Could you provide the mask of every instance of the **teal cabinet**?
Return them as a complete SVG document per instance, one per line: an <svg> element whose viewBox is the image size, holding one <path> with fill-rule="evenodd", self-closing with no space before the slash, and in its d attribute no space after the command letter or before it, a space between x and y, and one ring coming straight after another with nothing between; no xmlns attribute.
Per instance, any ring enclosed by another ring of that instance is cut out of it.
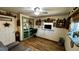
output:
<svg viewBox="0 0 79 59"><path fill-rule="evenodd" d="M33 36L33 34L34 36L37 31L37 29L31 28L24 30L24 38L28 38Z"/></svg>
<svg viewBox="0 0 79 59"><path fill-rule="evenodd" d="M28 38L29 36L29 31L27 30L28 31L24 30L24 36L23 34L24 38Z"/></svg>

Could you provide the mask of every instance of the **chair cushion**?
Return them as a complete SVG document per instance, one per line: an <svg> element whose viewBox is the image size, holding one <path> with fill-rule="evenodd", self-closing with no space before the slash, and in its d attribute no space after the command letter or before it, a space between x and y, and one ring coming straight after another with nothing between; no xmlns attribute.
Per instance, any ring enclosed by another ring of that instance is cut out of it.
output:
<svg viewBox="0 0 79 59"><path fill-rule="evenodd" d="M18 42L15 42L11 43L8 45L7 46L9 50L15 47L20 43Z"/></svg>
<svg viewBox="0 0 79 59"><path fill-rule="evenodd" d="M18 43L20 42L14 42L8 45L7 46L9 51L32 51L32 49L28 47L26 47L21 44Z"/></svg>
<svg viewBox="0 0 79 59"><path fill-rule="evenodd" d="M26 49L27 48L22 45L20 44L16 46L9 50L12 51L25 51Z"/></svg>
<svg viewBox="0 0 79 59"><path fill-rule="evenodd" d="M4 45L0 40L0 51L8 51L8 47L4 46Z"/></svg>

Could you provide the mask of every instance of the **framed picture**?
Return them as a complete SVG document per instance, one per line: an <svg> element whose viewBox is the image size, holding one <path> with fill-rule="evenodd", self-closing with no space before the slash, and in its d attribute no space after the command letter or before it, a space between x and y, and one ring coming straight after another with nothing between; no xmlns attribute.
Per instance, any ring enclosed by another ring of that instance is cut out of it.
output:
<svg viewBox="0 0 79 59"><path fill-rule="evenodd" d="M29 19L29 23L30 27L33 27L34 25L34 19Z"/></svg>
<svg viewBox="0 0 79 59"><path fill-rule="evenodd" d="M36 25L41 25L41 19L37 19L39 20L36 20Z"/></svg>

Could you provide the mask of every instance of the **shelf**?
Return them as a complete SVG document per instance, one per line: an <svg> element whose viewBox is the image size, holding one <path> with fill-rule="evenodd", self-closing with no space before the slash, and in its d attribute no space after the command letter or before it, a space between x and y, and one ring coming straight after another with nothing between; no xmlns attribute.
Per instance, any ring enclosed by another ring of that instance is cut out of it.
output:
<svg viewBox="0 0 79 59"><path fill-rule="evenodd" d="M70 17L77 13L78 10L79 12L79 8L77 8L77 9L70 13L69 16Z"/></svg>

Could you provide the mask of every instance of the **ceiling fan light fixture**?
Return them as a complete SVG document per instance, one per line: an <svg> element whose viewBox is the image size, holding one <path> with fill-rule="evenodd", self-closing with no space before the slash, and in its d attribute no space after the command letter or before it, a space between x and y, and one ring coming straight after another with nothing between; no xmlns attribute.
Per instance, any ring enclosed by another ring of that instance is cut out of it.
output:
<svg viewBox="0 0 79 59"><path fill-rule="evenodd" d="M34 14L38 16L40 13L41 12L34 12Z"/></svg>
<svg viewBox="0 0 79 59"><path fill-rule="evenodd" d="M42 11L39 7L35 7L34 9L34 13L35 15L39 15L41 11L42 13Z"/></svg>

